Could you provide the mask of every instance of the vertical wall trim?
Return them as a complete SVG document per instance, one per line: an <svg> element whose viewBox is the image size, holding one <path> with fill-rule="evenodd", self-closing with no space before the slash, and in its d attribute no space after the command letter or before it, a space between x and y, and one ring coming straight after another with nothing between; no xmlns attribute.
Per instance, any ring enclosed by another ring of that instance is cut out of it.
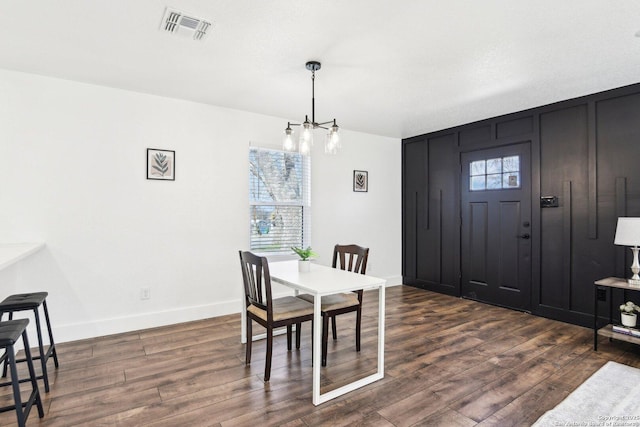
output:
<svg viewBox="0 0 640 427"><path fill-rule="evenodd" d="M454 183L455 181L453 196L454 203L455 221L453 241L454 241L454 256L452 257L454 276L455 280L454 281L456 289L455 296L461 296L461 279L462 275L461 256L461 229L462 225L461 196L461 178L462 166L461 155L458 150L460 146L460 131L455 132L455 150L457 163L458 165L456 174L454 174Z"/></svg>
<svg viewBox="0 0 640 427"><path fill-rule="evenodd" d="M417 190L415 193L414 205L415 207L415 222L414 245L414 252L415 256L413 277L416 278L418 277L417 272L418 256L417 258L418 252L419 230L419 193Z"/></svg>
<svg viewBox="0 0 640 427"><path fill-rule="evenodd" d="M615 209L616 217L626 216L627 214L626 199L627 201L626 187L627 177L617 177L615 181Z"/></svg>
<svg viewBox="0 0 640 427"><path fill-rule="evenodd" d="M438 199L438 241L439 245L438 262L439 269L438 276L438 283L441 284L443 283L442 271L443 271L443 216L443 190L441 189L439 190Z"/></svg>
<svg viewBox="0 0 640 427"><path fill-rule="evenodd" d="M424 149L425 155L425 162L424 160L426 170L425 175L426 179L425 188L425 198L424 202L425 214L425 225L427 230L431 229L430 218L430 208L429 210L430 200L430 164L429 162L430 158L430 142L428 139L427 143L425 151Z"/></svg>
<svg viewBox="0 0 640 427"><path fill-rule="evenodd" d="M597 105L595 101L591 101L587 103L588 115L587 119L588 127L588 237L590 239L597 239L598 235L597 222L598 218L597 211Z"/></svg>
<svg viewBox="0 0 640 427"><path fill-rule="evenodd" d="M563 241L563 271L562 304L564 309L571 310L572 292L572 206L572 181L564 181L563 184Z"/></svg>
<svg viewBox="0 0 640 427"><path fill-rule="evenodd" d="M623 217L627 215L627 203L626 205L627 197L627 177L617 177L615 181L615 212L616 224L618 217ZM615 250L615 263L614 265L616 277L627 277L628 270L626 268L626 252L628 251L626 247L618 246Z"/></svg>
<svg viewBox="0 0 640 427"><path fill-rule="evenodd" d="M541 193L541 165L542 146L540 138L541 126L540 114L533 114L533 127L534 131L531 142L531 194L532 198L531 227L532 259L531 308L535 310L540 305L541 299L541 262L542 222L541 218L542 214L539 204Z"/></svg>

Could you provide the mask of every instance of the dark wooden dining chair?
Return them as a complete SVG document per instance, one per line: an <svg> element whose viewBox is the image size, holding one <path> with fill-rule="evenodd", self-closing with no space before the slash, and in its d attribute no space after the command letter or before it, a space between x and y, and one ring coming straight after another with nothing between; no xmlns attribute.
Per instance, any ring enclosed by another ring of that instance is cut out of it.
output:
<svg viewBox="0 0 640 427"><path fill-rule="evenodd" d="M321 302L322 317L323 321L322 338L322 366L326 366L328 339L328 324L330 318L331 320L333 340L337 340L336 316L342 314L356 311L356 351L360 351L360 343L362 316L362 304L363 290L358 290L352 292L323 296ZM366 274L366 270L369 248L362 247L354 244L346 245L338 245L334 247L332 267L357 273ZM313 295L303 294L297 297L313 304L314 299Z"/></svg>
<svg viewBox="0 0 640 427"><path fill-rule="evenodd" d="M246 311L247 320L246 325L246 364L250 364L252 344L252 320L266 328L267 351L266 355L264 381L269 381L270 378L274 329L286 326L287 330L287 349L291 351L292 325L296 324L296 348L300 349L300 326L303 321L313 321L313 304L295 297L290 296L272 299L271 280L267 258L258 256L248 251L239 251L245 293Z"/></svg>

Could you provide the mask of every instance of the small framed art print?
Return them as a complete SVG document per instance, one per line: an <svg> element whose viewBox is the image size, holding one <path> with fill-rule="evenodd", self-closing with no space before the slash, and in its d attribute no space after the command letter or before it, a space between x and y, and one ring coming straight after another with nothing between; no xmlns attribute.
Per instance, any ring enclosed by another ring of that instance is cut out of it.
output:
<svg viewBox="0 0 640 427"><path fill-rule="evenodd" d="M158 180L175 180L175 151L147 148L147 179Z"/></svg>
<svg viewBox="0 0 640 427"><path fill-rule="evenodd" d="M368 192L368 171L364 171L354 170L353 177L353 192Z"/></svg>

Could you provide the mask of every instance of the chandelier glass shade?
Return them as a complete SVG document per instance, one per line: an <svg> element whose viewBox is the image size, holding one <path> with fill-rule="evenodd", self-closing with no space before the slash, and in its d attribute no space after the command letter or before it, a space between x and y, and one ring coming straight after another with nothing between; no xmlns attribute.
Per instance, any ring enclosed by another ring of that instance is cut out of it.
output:
<svg viewBox="0 0 640 427"><path fill-rule="evenodd" d="M289 122L285 131L283 141L283 149L286 151L297 151L304 155L309 155L313 144L314 136L314 130L318 128L324 129L328 131L325 138L324 146L326 154L336 154L341 147L339 133L339 127L334 119L330 121L317 123L315 120L315 72L321 68L321 63L316 61L310 61L306 63L306 68L312 72L312 114L311 121L307 114L303 123L295 123ZM298 141L296 141L292 127L300 127Z"/></svg>

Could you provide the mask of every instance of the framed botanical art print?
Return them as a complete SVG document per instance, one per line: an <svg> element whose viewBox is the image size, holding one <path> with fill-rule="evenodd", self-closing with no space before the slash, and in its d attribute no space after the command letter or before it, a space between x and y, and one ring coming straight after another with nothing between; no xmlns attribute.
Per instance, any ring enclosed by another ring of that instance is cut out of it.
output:
<svg viewBox="0 0 640 427"><path fill-rule="evenodd" d="M147 179L158 180L175 180L175 151L147 148Z"/></svg>
<svg viewBox="0 0 640 427"><path fill-rule="evenodd" d="M364 171L354 170L353 177L353 192L368 192L368 171Z"/></svg>

